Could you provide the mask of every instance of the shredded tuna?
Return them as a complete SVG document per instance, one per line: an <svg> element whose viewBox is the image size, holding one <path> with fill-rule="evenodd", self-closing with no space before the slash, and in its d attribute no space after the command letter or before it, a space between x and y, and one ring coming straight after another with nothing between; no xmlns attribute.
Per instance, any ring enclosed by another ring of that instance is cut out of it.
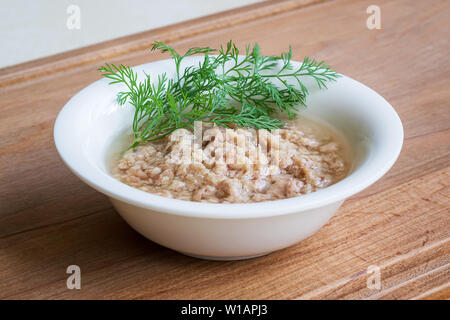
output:
<svg viewBox="0 0 450 320"><path fill-rule="evenodd" d="M241 203L267 201L294 197L313 192L337 182L346 176L348 167L342 155L340 144L328 136L326 138L308 131L293 122L282 129L269 132L265 130L227 129L203 124L203 134L197 139L192 131L185 129L178 129L163 140L156 143L146 143L126 152L113 170L114 176L124 183L141 190L166 197L192 201L219 203Z"/></svg>

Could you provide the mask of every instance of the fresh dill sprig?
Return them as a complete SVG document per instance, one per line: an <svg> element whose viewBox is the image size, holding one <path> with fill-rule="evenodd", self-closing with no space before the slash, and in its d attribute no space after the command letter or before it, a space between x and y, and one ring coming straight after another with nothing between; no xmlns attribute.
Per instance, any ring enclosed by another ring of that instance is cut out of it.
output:
<svg viewBox="0 0 450 320"><path fill-rule="evenodd" d="M305 102L308 91L301 78L311 77L321 89L326 89L326 82L334 80L340 76L322 61L306 58L300 66L295 69L292 63L292 49L278 57L261 55L259 45L247 46L242 56L234 43L230 41L217 50L206 47L189 48L183 56L169 46L161 42L154 42L151 49L170 53L175 63L176 75L175 79L169 79L165 73L157 76L157 81L153 81L150 75L145 74L145 80L138 82L138 74L131 67L120 65L106 64L99 69L103 76L111 80L110 84L122 84L126 86L126 90L119 92L117 99L119 104L123 105L128 102L135 107L133 123L134 141L130 148L136 147L139 143L161 139L179 128L193 128L195 121L203 121L226 127L235 126L250 128L271 130L283 127L285 122L273 115L286 113L290 119L294 118L300 106L306 106ZM205 55L197 66L189 66L183 69L181 65L184 58L200 54Z"/></svg>

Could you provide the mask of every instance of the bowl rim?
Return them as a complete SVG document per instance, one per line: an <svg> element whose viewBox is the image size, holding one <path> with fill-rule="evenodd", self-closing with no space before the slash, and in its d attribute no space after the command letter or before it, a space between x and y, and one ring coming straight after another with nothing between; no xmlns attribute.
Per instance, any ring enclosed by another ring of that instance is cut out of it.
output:
<svg viewBox="0 0 450 320"><path fill-rule="evenodd" d="M368 187L379 179L393 166L399 155L402 147L404 135L401 121L394 109L386 100L377 93L363 84L342 74L338 81L349 81L351 85L359 86L372 94L376 94L384 106L384 115L393 124L394 138L384 141L385 145L381 146L382 151L390 153L384 155L382 160L374 162L379 165L373 165L362 172L352 172L344 179L330 186L312 193L291 198L251 203L210 203L198 202L169 198L149 193L127 185L121 182L92 165L88 159L84 158L67 144L67 138L71 131L66 129L71 119L71 113L77 103L76 98L98 87L107 84L105 79L98 80L81 90L68 101L59 113L54 124L54 139L57 151L68 168L83 181L95 189L108 196L135 206L159 212L189 217L216 219L244 219L270 217L284 215L322 207L342 201ZM165 59L133 67L142 68L157 63L165 63L171 59ZM195 62L197 59L189 59Z"/></svg>

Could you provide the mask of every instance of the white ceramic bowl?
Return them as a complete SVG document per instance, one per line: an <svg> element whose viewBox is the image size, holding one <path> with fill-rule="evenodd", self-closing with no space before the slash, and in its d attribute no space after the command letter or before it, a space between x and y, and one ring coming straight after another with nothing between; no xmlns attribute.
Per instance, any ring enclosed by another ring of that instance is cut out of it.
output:
<svg viewBox="0 0 450 320"><path fill-rule="evenodd" d="M99 80L79 92L64 107L56 119L54 130L55 144L60 155L68 167L87 184L108 196L120 215L137 231L152 241L185 254L203 258L223 260L248 258L266 254L292 245L311 235L329 220L346 198L364 189L382 177L392 167L400 152L403 140L402 124L397 114L388 102L371 89L352 79L342 76L336 83L330 83L328 90L321 91L309 84L311 93L307 100L308 108L301 112L308 116L323 119L342 133L351 144L354 160L352 173L340 182L316 192L289 199L247 204L218 204L193 202L166 198L141 191L120 182L108 173L108 160L112 142L130 130L133 112L133 107L119 107L116 102L116 95L120 87L108 85L107 79ZM138 72L156 75L166 71L170 77L175 73L172 60L164 60L135 67ZM198 57L190 57L183 66L199 62Z"/></svg>

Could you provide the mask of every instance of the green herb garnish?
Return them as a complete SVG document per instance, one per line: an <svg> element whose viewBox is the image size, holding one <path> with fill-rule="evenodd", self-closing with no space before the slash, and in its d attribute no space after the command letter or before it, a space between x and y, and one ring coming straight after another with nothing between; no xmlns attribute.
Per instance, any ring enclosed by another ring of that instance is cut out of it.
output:
<svg viewBox="0 0 450 320"><path fill-rule="evenodd" d="M239 50L231 40L217 51L208 47L192 47L182 56L172 48L160 42L154 42L151 49L170 53L176 66L176 79L169 79L165 73L157 76L157 81L152 81L150 75L145 74L145 80L138 82L138 75L130 66L107 64L99 69L103 76L112 80L110 84L125 83L127 90L118 93L118 104L123 105L127 102L134 106L135 112L133 121L134 141L130 149L142 142L153 141L164 137L179 128L192 128L196 120L228 127L235 125L246 128L264 129L271 130L283 127L284 123L281 119L274 117L275 113L281 114L285 113L291 119L295 117L298 107L305 106L305 101L308 91L301 78L309 75L320 88L326 88L326 82L335 80L339 75L328 66L313 59L305 58L300 67L294 69L291 62L292 54L291 46L287 53L282 53L280 57L260 55L260 45L247 46L243 56L239 56ZM190 66L181 71L181 63L185 57L203 53L204 59L195 66Z"/></svg>

